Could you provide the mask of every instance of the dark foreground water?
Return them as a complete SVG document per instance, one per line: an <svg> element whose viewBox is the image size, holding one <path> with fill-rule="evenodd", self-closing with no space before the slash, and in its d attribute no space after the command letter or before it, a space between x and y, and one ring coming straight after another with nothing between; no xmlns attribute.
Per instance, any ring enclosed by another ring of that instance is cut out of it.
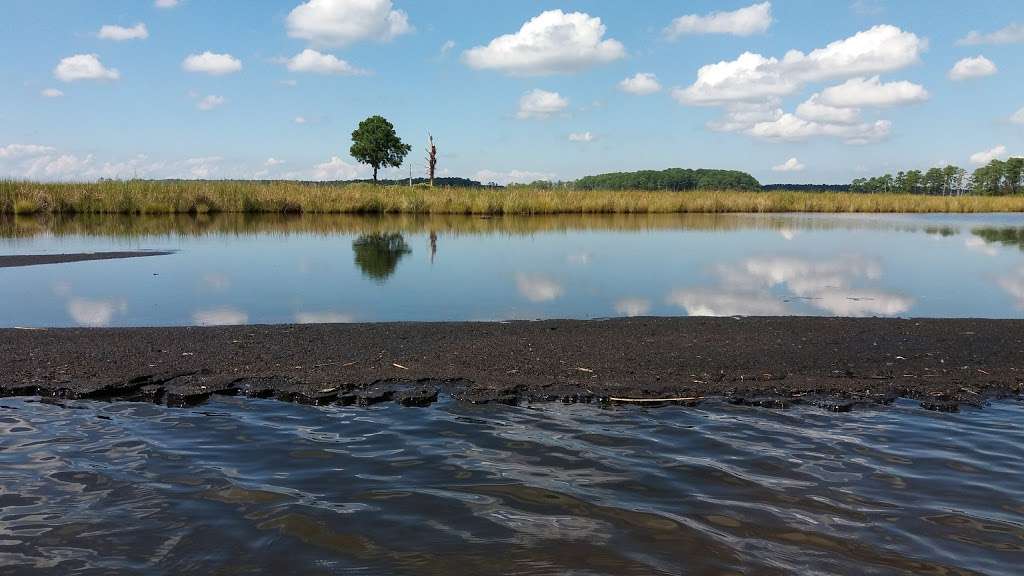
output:
<svg viewBox="0 0 1024 576"><path fill-rule="evenodd" d="M0 399L0 574L693 574L716 573L777 574L1020 574L1024 549L1024 404L1009 400L957 414L937 414L900 401L890 407L836 415L808 408L779 411L708 404L698 408L608 409L582 405L476 406L444 401L428 409L311 407L224 397L192 409L170 409L149 404L69 402L62 407L24 399Z"/></svg>

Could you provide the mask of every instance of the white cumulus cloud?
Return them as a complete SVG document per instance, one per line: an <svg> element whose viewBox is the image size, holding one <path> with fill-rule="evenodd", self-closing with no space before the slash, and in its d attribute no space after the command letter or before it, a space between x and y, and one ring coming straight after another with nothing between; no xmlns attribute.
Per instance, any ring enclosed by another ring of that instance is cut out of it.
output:
<svg viewBox="0 0 1024 576"><path fill-rule="evenodd" d="M823 105L843 108L872 107L883 107L901 105L925 101L930 97L928 91L922 86L906 81L882 83L878 75L870 78L852 78L840 85L829 87L821 92L820 101Z"/></svg>
<svg viewBox="0 0 1024 576"><path fill-rule="evenodd" d="M543 75L573 72L620 59L625 56L625 49L620 41L604 38L606 28L600 18L579 12L566 13L560 10L552 10L544 12L525 23L517 33L503 35L493 39L487 46L477 46L463 53L464 61L472 68L497 70L516 75Z"/></svg>
<svg viewBox="0 0 1024 576"><path fill-rule="evenodd" d="M545 276L541 275L521 274L516 274L516 283L519 293L526 299L531 302L538 303L546 302L555 300L562 296L564 289L559 283Z"/></svg>
<svg viewBox="0 0 1024 576"><path fill-rule="evenodd" d="M773 21L770 2L764 2L729 12L717 11L707 15L685 15L674 19L664 32L668 38L673 39L689 34L729 34L739 36L748 36L766 32Z"/></svg>
<svg viewBox="0 0 1024 576"><path fill-rule="evenodd" d="M40 93L40 95L46 98L58 98L64 96L64 92L58 89L52 88L43 89Z"/></svg>
<svg viewBox="0 0 1024 576"><path fill-rule="evenodd" d="M166 9L171 8L178 6L180 0L155 0L154 5L158 8Z"/></svg>
<svg viewBox="0 0 1024 576"><path fill-rule="evenodd" d="M569 133L568 140L572 142L578 142L587 143L592 142L596 140L596 136L590 131L582 132Z"/></svg>
<svg viewBox="0 0 1024 576"><path fill-rule="evenodd" d="M96 54L78 54L69 57L63 58L54 69L54 77L64 82L73 82L81 80L116 80L120 78L119 70L106 68L101 62Z"/></svg>
<svg viewBox="0 0 1024 576"><path fill-rule="evenodd" d="M520 170L498 171L486 169L478 171L474 176L474 179L485 184L492 183L503 185L514 183L530 183L536 181L553 181L556 176L550 173Z"/></svg>
<svg viewBox="0 0 1024 576"><path fill-rule="evenodd" d="M687 87L673 89L673 96L683 104L714 105L735 101L749 101L792 94L809 82L894 71L916 63L927 46L927 41L911 33L890 25L879 25L805 54L797 50L788 51L782 59L746 52L734 60L705 65L699 69L694 83Z"/></svg>
<svg viewBox="0 0 1024 576"><path fill-rule="evenodd" d="M650 311L651 307L651 301L641 298L624 298L615 302L614 306L615 312L623 316L632 317L642 316Z"/></svg>
<svg viewBox="0 0 1024 576"><path fill-rule="evenodd" d="M388 41L402 35L414 31L405 11L394 9L391 0L310 0L293 9L286 18L286 25L289 37L307 40L319 45L332 46L341 46L365 40Z"/></svg>
<svg viewBox="0 0 1024 576"><path fill-rule="evenodd" d="M194 54L187 56L183 62L182 66L184 70L191 72L203 73L216 76L229 74L237 72L242 69L242 64L240 60L229 54L221 54L208 51L199 54Z"/></svg>
<svg viewBox="0 0 1024 576"><path fill-rule="evenodd" d="M653 73L639 73L621 81L618 85L619 89L625 92L637 95L649 95L660 91L662 87Z"/></svg>
<svg viewBox="0 0 1024 576"><path fill-rule="evenodd" d="M139 39L146 39L149 35L147 27L144 23L138 23L131 27L125 27L114 25L103 25L97 35L98 38L119 41Z"/></svg>
<svg viewBox="0 0 1024 576"><path fill-rule="evenodd" d="M795 113L798 117L807 120L826 123L845 124L851 124L859 121L859 108L854 108L838 107L832 106L822 103L820 94L814 93L809 99L802 103L796 108Z"/></svg>
<svg viewBox="0 0 1024 576"><path fill-rule="evenodd" d="M1024 25L1016 23L1012 23L992 33L981 33L977 31L971 31L963 38L956 42L961 45L1001 44L1024 43Z"/></svg>
<svg viewBox="0 0 1024 576"><path fill-rule="evenodd" d="M196 311L192 316L193 321L196 325L203 326L238 325L248 323L248 314L243 311L228 307Z"/></svg>
<svg viewBox="0 0 1024 576"><path fill-rule="evenodd" d="M364 71L351 65L350 63L331 54L326 54L308 48L286 61L286 65L289 70L295 72L305 72L321 74L352 75L364 74Z"/></svg>
<svg viewBox="0 0 1024 576"><path fill-rule="evenodd" d="M1024 106L1015 112L1010 118L1010 122L1017 124L1024 124Z"/></svg>
<svg viewBox="0 0 1024 576"><path fill-rule="evenodd" d="M49 154L55 151L54 147L32 144L8 144L10 145L0 146L0 159L12 159L27 158Z"/></svg>
<svg viewBox="0 0 1024 576"><path fill-rule="evenodd" d="M993 160L1007 156L1007 149L1005 145L998 145L990 149L972 154L969 159L971 163L981 165L987 164Z"/></svg>
<svg viewBox="0 0 1024 576"><path fill-rule="evenodd" d="M749 135L766 140L781 141L799 141L814 137L824 136L838 138L849 144L865 144L879 141L887 137L891 131L891 122L884 120L879 120L873 123L847 124L836 124L811 121L802 119L792 114L786 113L774 121L757 123L745 132Z"/></svg>
<svg viewBox="0 0 1024 576"><path fill-rule="evenodd" d="M539 89L535 89L524 94L520 99L517 117L521 119L540 118L545 118L563 111L568 107L569 101L556 92L551 92Z"/></svg>
<svg viewBox="0 0 1024 576"><path fill-rule="evenodd" d="M783 163L772 167L772 171L779 172L799 172L805 170L805 165L799 161L796 157L791 157Z"/></svg>
<svg viewBox="0 0 1024 576"><path fill-rule="evenodd" d="M974 57L964 58L955 63L948 73L949 80L960 81L968 79L993 75L998 72L997 66L990 60L981 55Z"/></svg>
<svg viewBox="0 0 1024 576"><path fill-rule="evenodd" d="M320 181L347 180L354 179L358 177L360 173L359 167L346 162L338 156L334 156L326 162L316 165L313 170L313 179Z"/></svg>

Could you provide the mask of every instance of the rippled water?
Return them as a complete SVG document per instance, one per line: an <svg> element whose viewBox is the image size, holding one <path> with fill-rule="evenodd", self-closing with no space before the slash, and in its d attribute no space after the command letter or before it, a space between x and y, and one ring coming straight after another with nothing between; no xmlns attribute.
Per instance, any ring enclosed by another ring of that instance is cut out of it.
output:
<svg viewBox="0 0 1024 576"><path fill-rule="evenodd" d="M210 216L120 217L79 217L61 220L20 219L0 222L0 254L43 254L141 249L172 250L173 254L154 257L0 269L0 326L134 326L442 320L478 320L668 315L796 315L1024 318L1024 214L918 215L695 214L481 218L467 217L252 216L223 214Z"/></svg>
<svg viewBox="0 0 1024 576"><path fill-rule="evenodd" d="M605 409L585 405L475 406L444 400L430 409L313 407L223 397L193 409L172 409L148 404L69 402L61 406L23 399L0 399L0 565L4 574L242 574L259 572L317 574L676 574L956 573L1019 574L1024 551L1024 403L1009 400L957 414L936 414L899 402L890 407L838 415L807 408L777 411L709 403L699 408Z"/></svg>

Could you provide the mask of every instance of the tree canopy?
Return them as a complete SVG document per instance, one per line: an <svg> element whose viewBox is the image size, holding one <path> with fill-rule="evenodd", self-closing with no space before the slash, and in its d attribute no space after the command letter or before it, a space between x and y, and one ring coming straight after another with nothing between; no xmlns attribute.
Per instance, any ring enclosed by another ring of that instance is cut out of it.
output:
<svg viewBox="0 0 1024 576"><path fill-rule="evenodd" d="M924 172L918 170L900 171L894 176L890 174L869 178L858 178L853 181L850 188L852 192L925 194L934 195L961 195L967 193L987 195L1004 195L1024 192L1024 158L1012 157L1005 161L996 159L978 168L969 177L966 170L955 166L933 167Z"/></svg>
<svg viewBox="0 0 1024 576"><path fill-rule="evenodd" d="M383 167L400 167L407 154L411 151L411 146L403 143L396 133L393 125L382 116L376 115L363 120L352 134L353 143L350 149L350 154L356 161L373 167L373 179L377 182L379 169Z"/></svg>
<svg viewBox="0 0 1024 576"><path fill-rule="evenodd" d="M647 170L643 171L610 173L584 177L576 181L576 186L583 189L630 190L676 190L703 189L760 190L760 183L752 176L744 172L731 170L693 169L672 168L660 171Z"/></svg>

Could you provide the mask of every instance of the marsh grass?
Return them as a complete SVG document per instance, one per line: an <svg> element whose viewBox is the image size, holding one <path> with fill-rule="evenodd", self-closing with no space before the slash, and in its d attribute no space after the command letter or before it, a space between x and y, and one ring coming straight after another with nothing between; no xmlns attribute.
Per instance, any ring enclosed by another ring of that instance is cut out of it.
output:
<svg viewBox="0 0 1024 576"><path fill-rule="evenodd" d="M437 188L371 185L367 184L329 185L296 182L218 181L160 181L132 180L89 183L38 183L19 181L0 181L0 214L161 214L258 213L492 215L723 213L821 212L826 213L1024 212L1024 196L977 196L949 197L895 194L868 194L782 191L760 192L716 190L674 191L598 191L520 187L498 188Z"/></svg>

